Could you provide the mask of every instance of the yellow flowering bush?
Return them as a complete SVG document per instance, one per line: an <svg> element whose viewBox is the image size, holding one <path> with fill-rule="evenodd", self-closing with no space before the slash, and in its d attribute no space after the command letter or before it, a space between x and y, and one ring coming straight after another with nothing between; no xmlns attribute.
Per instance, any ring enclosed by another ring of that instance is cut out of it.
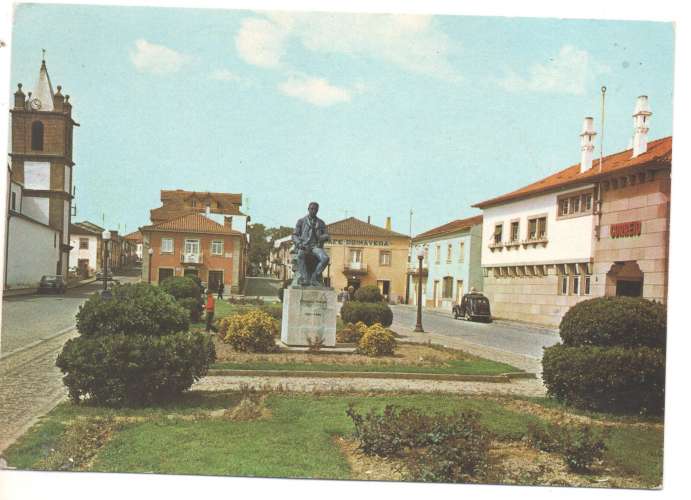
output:
<svg viewBox="0 0 691 500"><path fill-rule="evenodd" d="M269 352L275 350L275 338L278 334L278 330L276 322L269 314L260 310L252 310L242 314L232 315L222 319L219 323L219 335L222 340L232 346L234 350L248 352Z"/></svg>
<svg viewBox="0 0 691 500"><path fill-rule="evenodd" d="M342 343L356 343L360 340L367 329L367 325L360 321L354 324L352 323L347 323L342 329L337 332L337 342Z"/></svg>
<svg viewBox="0 0 691 500"><path fill-rule="evenodd" d="M393 332L376 322L374 325L367 327L358 343L358 352L370 356L378 356L393 355L396 345L396 341Z"/></svg>

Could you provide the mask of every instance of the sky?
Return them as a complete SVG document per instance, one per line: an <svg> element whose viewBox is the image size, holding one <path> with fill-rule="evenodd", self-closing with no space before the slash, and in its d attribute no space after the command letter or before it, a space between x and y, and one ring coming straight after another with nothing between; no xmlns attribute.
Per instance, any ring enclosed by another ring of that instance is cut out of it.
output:
<svg viewBox="0 0 691 500"><path fill-rule="evenodd" d="M148 223L149 210L160 205L160 189L175 189L243 193L243 209L254 221L268 226L293 225L313 199L321 204L320 216L328 223L351 215L384 226L387 215L392 217L393 229L408 235L411 209L413 234L480 212L471 205L518 188L580 161L579 135L584 116L595 116L599 153L601 85L607 86L604 154L626 149L633 131L631 116L637 95L648 94L653 114L649 139L672 135L674 34L672 23L491 17L313 13L135 7L24 4L17 7L12 40L11 93L20 81L28 91L37 81L43 48L52 84L70 96L75 120L74 149L77 221L86 220L129 232Z"/></svg>

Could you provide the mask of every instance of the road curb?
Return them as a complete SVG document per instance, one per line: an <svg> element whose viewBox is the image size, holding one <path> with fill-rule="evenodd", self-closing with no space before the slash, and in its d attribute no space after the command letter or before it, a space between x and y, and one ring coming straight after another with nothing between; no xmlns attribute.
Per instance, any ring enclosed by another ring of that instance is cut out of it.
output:
<svg viewBox="0 0 691 500"><path fill-rule="evenodd" d="M214 369L210 369L207 376L247 376L280 377L321 378L365 378L386 379L429 380L471 382L509 383L514 379L536 379L535 373L515 372L493 375L470 375L446 374L395 372L347 372L313 371L271 370Z"/></svg>
<svg viewBox="0 0 691 500"><path fill-rule="evenodd" d="M55 338L68 333L76 329L76 325L73 325L57 332L46 337L33 342L20 348L10 352L6 353L0 354L0 362L12 356L28 350L33 348L43 343L51 340Z"/></svg>

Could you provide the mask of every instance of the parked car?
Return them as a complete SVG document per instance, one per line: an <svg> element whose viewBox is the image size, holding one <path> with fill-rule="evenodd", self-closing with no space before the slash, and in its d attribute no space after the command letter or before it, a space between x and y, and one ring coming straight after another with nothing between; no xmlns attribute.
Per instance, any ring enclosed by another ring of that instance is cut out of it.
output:
<svg viewBox="0 0 691 500"><path fill-rule="evenodd" d="M488 322L492 321L490 306L489 300L481 293L477 292L474 292L463 295L460 303L453 306L452 311L455 320L456 319L463 318L469 321L476 320L480 320Z"/></svg>
<svg viewBox="0 0 691 500"><path fill-rule="evenodd" d="M96 279L99 280L103 280L104 278L104 272L101 270L96 273ZM113 279L113 275L111 271L108 271L107 273L106 280L111 280Z"/></svg>
<svg viewBox="0 0 691 500"><path fill-rule="evenodd" d="M51 292L57 293L64 294L66 290L66 283L62 275L45 275L41 278L38 289L38 293Z"/></svg>

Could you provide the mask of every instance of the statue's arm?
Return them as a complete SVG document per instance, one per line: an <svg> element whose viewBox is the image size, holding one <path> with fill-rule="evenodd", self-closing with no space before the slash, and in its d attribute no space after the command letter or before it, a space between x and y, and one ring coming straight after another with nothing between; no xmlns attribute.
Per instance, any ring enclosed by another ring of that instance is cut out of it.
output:
<svg viewBox="0 0 691 500"><path fill-rule="evenodd" d="M294 244L296 249L299 249L301 246L302 223L302 219L299 219L296 224L295 230L294 231L292 235L292 240Z"/></svg>
<svg viewBox="0 0 691 500"><path fill-rule="evenodd" d="M330 236L327 231L325 223L324 224L322 220L321 224L321 229L319 237L319 242L322 243L327 241L330 240Z"/></svg>

